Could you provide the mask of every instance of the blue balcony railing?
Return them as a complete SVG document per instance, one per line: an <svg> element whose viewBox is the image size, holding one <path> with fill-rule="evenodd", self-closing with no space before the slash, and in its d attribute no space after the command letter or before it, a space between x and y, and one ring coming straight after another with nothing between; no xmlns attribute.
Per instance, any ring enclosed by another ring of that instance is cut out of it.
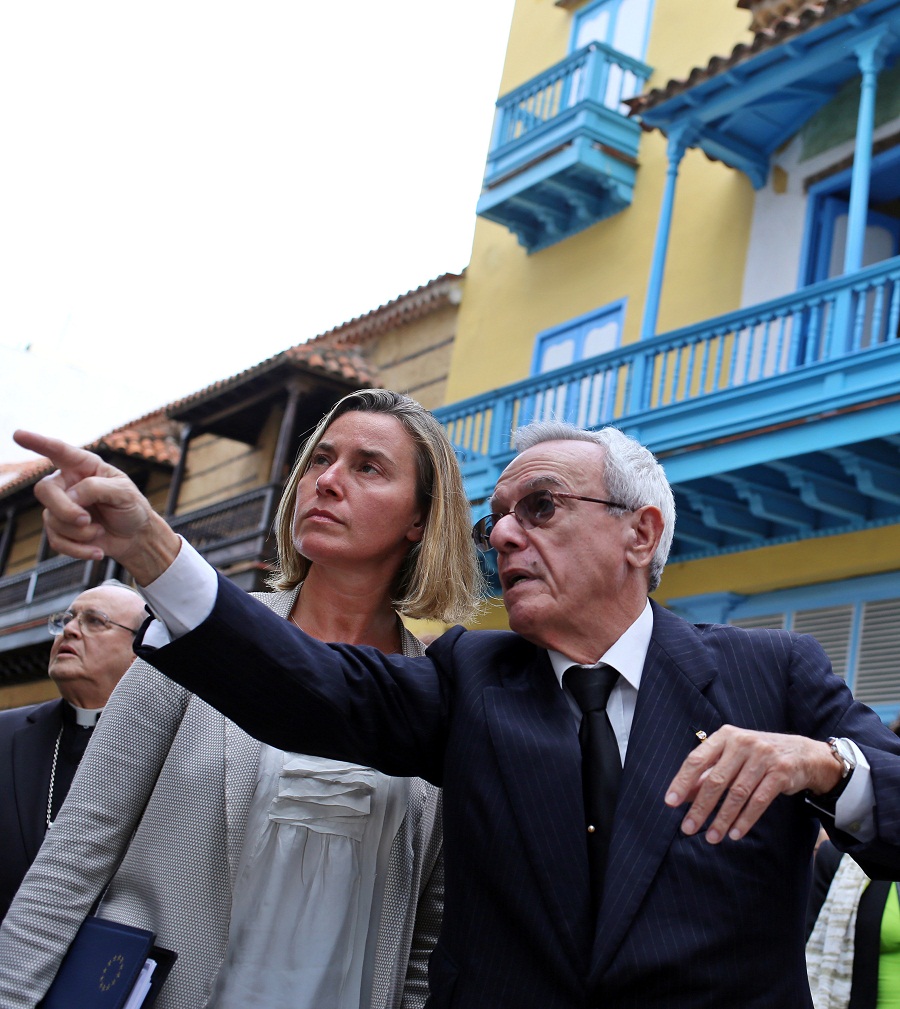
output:
<svg viewBox="0 0 900 1009"><path fill-rule="evenodd" d="M583 103L592 103L613 113L609 120L618 127L627 124L629 110L623 101L641 92L651 72L650 67L599 42L594 41L498 100L495 124L485 181L502 168L503 160L538 132L550 129ZM623 151L636 155L635 130L626 127L619 133Z"/></svg>
<svg viewBox="0 0 900 1009"><path fill-rule="evenodd" d="M852 275L815 284L790 295L653 338L436 410L461 460L471 500L485 498L512 454L511 431L530 420L560 417L586 428L611 423L629 431L658 453L678 451L692 444L801 418L823 410L834 411L870 400L876 395L900 391L900 256Z"/></svg>
<svg viewBox="0 0 900 1009"><path fill-rule="evenodd" d="M495 124L478 213L507 226L529 250L541 248L620 210L631 202L641 128L629 115L623 100L641 92L652 70L646 64L595 41L498 100Z"/></svg>

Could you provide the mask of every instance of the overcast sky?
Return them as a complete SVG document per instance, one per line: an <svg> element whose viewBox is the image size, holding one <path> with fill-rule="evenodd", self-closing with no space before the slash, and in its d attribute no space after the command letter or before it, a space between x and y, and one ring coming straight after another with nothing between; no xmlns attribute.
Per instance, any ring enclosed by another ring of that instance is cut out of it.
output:
<svg viewBox="0 0 900 1009"><path fill-rule="evenodd" d="M425 0L345 0L340 5L306 0L108 2L5 3L0 19L0 461L21 457L8 433L20 425L82 442L352 318L468 262L480 188L514 0L457 0L451 5Z"/></svg>

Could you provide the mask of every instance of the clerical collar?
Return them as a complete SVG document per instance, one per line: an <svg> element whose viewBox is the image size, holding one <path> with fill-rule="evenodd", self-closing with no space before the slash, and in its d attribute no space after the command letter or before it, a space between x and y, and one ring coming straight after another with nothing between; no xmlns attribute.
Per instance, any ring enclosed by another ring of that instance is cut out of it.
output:
<svg viewBox="0 0 900 1009"><path fill-rule="evenodd" d="M104 708L92 709L87 709L78 707L70 702L66 702L74 715L76 724L82 727L91 728L95 727Z"/></svg>

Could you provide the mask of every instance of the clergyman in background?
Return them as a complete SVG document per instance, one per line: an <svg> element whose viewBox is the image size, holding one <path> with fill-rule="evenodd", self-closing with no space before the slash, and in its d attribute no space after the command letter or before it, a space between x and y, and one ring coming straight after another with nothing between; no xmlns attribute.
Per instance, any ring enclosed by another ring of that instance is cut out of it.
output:
<svg viewBox="0 0 900 1009"><path fill-rule="evenodd" d="M66 611L52 615L47 623L54 638L47 672L61 693L60 699L0 712L0 833L3 857L0 861L0 918L4 917L12 900L63 801L101 713L117 683L133 661L132 642L145 614L143 600L137 593L120 582L108 581L77 596Z"/></svg>

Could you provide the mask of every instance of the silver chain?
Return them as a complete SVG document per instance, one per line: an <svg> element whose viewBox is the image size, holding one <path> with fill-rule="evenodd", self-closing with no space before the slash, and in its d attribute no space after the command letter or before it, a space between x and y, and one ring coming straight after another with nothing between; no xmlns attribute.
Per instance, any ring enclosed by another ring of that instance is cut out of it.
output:
<svg viewBox="0 0 900 1009"><path fill-rule="evenodd" d="M53 824L52 815L52 808L54 795L55 777L62 734L63 734L63 727L61 726L55 742L50 778L48 800L46 818L47 829L49 830Z"/></svg>

